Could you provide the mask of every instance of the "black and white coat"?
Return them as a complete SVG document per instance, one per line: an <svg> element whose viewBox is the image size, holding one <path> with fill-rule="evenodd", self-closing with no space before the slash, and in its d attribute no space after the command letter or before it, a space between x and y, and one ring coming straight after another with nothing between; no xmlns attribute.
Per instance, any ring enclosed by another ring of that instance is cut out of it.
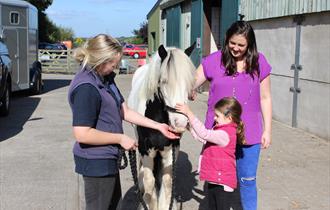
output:
<svg viewBox="0 0 330 210"><path fill-rule="evenodd" d="M137 69L133 77L132 84L132 88L128 100L128 106L149 118L159 122L169 124L176 132L180 133L184 132L188 122L184 115L174 112L168 111L167 106L174 107L176 103L187 103L189 94L193 86L195 68L187 54L190 54L194 46L188 49L184 52L176 48L165 48L161 45L150 63ZM170 140L165 137L158 131L140 126L136 127L136 134L139 142L139 183L140 189L143 193L143 198L149 210L162 210L169 209L171 204L173 172L173 157L177 158L179 151L179 140ZM176 209L175 202L172 209Z"/></svg>

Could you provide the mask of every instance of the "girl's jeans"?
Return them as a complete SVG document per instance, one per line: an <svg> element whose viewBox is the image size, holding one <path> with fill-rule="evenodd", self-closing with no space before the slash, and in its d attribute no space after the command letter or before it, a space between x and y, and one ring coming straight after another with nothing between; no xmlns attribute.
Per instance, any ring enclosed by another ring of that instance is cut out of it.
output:
<svg viewBox="0 0 330 210"><path fill-rule="evenodd" d="M237 146L237 151L236 155L237 161L237 173L240 189L241 202L244 210L257 210L257 195L256 178L259 158L260 150L260 143L255 145Z"/></svg>

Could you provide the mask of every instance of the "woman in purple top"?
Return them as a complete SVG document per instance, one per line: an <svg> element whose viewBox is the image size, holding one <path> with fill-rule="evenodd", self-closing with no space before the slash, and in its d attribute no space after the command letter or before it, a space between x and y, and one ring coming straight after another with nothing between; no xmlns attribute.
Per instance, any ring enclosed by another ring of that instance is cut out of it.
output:
<svg viewBox="0 0 330 210"><path fill-rule="evenodd" d="M249 23L242 21L237 21L227 30L226 35L224 48L204 58L196 73L196 78L194 90L204 83L206 80L210 81L210 85L208 103L205 126L211 128L214 121L214 111L213 107L218 100L224 97L233 96L239 101L243 108L242 119L245 125L245 134L247 143L243 146L238 145L237 156L237 172L240 188L241 199L244 210L257 210L257 200L256 177L260 148L269 148L271 141L271 127L272 111L270 87L270 77L271 67L263 55L257 51L256 42L254 32ZM192 93L192 101L197 94Z"/></svg>

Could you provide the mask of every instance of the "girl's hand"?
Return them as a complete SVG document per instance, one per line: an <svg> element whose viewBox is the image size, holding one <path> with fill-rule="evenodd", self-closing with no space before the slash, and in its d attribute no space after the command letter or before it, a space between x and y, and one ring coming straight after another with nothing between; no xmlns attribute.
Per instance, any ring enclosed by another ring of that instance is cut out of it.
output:
<svg viewBox="0 0 330 210"><path fill-rule="evenodd" d="M135 140L126 135L123 134L120 140L120 143L119 143L121 146L122 147L126 150L135 150L138 146L138 145Z"/></svg>
<svg viewBox="0 0 330 210"><path fill-rule="evenodd" d="M179 112L187 116L192 113L191 112L191 111L189 107L187 106L189 105L183 104L178 104L180 103L176 104L175 109Z"/></svg>
<svg viewBox="0 0 330 210"><path fill-rule="evenodd" d="M262 135L262 137L261 141L262 147L263 149L267 149L271 144L271 132L267 131L264 131Z"/></svg>
<svg viewBox="0 0 330 210"><path fill-rule="evenodd" d="M170 139L176 140L180 139L180 135L177 134L173 132L173 128L172 130L171 127L170 128L167 124L161 123L158 130L166 137Z"/></svg>

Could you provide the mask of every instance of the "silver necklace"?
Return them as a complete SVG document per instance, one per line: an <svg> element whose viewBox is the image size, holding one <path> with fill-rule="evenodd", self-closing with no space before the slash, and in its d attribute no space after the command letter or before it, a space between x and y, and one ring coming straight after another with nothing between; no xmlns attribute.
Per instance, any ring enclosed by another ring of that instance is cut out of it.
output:
<svg viewBox="0 0 330 210"><path fill-rule="evenodd" d="M235 75L239 75L238 73L234 73L232 77L233 81L232 96L236 99L238 100L236 94L237 88L238 90L237 86L238 82L236 80L235 82L235 77L238 77ZM247 98L248 99L239 103L246 105L247 104L248 104L249 101L252 95L252 83L250 78L249 90L249 94ZM249 76L250 75L248 75L245 73L244 72L245 78Z"/></svg>

